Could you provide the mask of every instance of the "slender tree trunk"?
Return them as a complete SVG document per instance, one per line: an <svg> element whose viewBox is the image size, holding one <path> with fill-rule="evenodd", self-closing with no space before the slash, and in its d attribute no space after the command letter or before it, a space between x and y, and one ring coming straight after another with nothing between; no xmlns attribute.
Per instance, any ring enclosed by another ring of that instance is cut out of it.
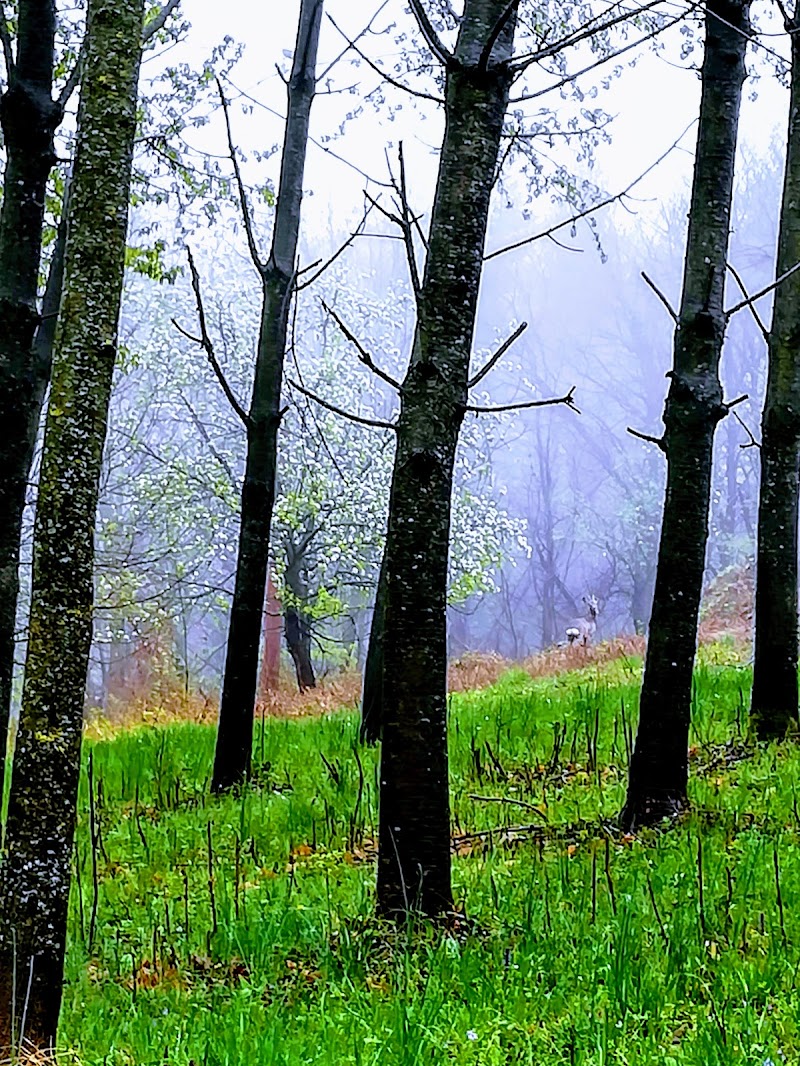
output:
<svg viewBox="0 0 800 1066"><path fill-rule="evenodd" d="M281 389L290 307L293 291L304 170L311 107L315 93L315 69L323 0L301 0L298 33L288 91L288 108L277 205L270 259L262 270L263 300L254 385L249 415L246 468L242 494L241 524L234 594L231 611L212 784L212 791L222 792L244 781L250 772L254 710L257 684L259 643L267 574L270 532L274 502Z"/></svg>
<svg viewBox="0 0 800 1066"><path fill-rule="evenodd" d="M707 539L714 431L726 411L718 372L726 324L723 307L738 121L749 27L749 0L710 0L707 6L705 55L701 76L701 103L682 296L669 391L665 408L663 446L668 464L666 493L653 604L640 707L640 718L622 821L628 829L674 815L687 805L688 745L694 659Z"/></svg>
<svg viewBox="0 0 800 1066"><path fill-rule="evenodd" d="M418 301L418 319L410 365L402 386L386 546L387 596L383 635L384 681L377 903L380 914L399 918L414 909L432 917L452 909L447 732L446 588L453 468L457 441L467 399L467 382L490 200L511 80L509 67L517 12L503 0L466 0L454 55L446 70L446 123L429 237L427 261ZM480 61L484 49L500 23L490 62Z"/></svg>
<svg viewBox="0 0 800 1066"><path fill-rule="evenodd" d="M14 658L16 611L19 588L18 566L23 513L29 475L49 367L42 365L32 345L39 320L37 305L38 274L40 265L46 184L55 159L53 136L63 112L52 99L55 23L55 0L21 0L18 9L17 57L8 75L8 87L0 99L0 116L6 156L0 223L0 424L4 428L0 437L0 796L2 792L4 758L7 742Z"/></svg>
<svg viewBox="0 0 800 1066"><path fill-rule="evenodd" d="M800 274L796 273L779 285L775 293L772 325L769 340L769 371L762 425L761 465L756 582L754 679L751 710L759 738L765 740L783 736L788 728L798 723L798 468L800 453ZM789 127L776 273L777 278L800 261L800 24L797 7L789 30L792 52L792 66Z"/></svg>
<svg viewBox="0 0 800 1066"><path fill-rule="evenodd" d="M55 1043L61 996L71 858L76 813L83 707L92 624L93 536L101 463L115 355L122 284L144 0L88 0L87 47L78 121L77 149L72 183L64 287L44 445L35 530L30 636L0 878L0 1047L18 1043L22 1001L19 989L29 984L24 1038L43 1050ZM13 1002L13 972L17 974L17 1003Z"/></svg>
<svg viewBox="0 0 800 1066"><path fill-rule="evenodd" d="M273 582L271 574L268 573L267 591L264 615L262 656L259 683L259 696L263 701L271 693L278 690L280 678L280 654L282 622L282 609Z"/></svg>
<svg viewBox="0 0 800 1066"><path fill-rule="evenodd" d="M286 586L291 595L291 600L285 607L284 615L286 643L294 663L299 691L317 687L311 656L311 621L303 609L310 597L305 568L304 549L297 550L294 544L286 542L287 564L285 575ZM302 540L307 547L308 541Z"/></svg>

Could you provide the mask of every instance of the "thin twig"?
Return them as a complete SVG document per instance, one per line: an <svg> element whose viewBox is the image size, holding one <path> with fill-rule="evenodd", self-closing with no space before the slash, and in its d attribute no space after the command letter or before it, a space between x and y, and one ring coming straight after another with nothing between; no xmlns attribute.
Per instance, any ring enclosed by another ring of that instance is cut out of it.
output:
<svg viewBox="0 0 800 1066"><path fill-rule="evenodd" d="M229 113L229 107L220 80L215 78L224 115L230 159L233 165L247 241L251 259L262 278L266 275L266 265L261 259L255 237L238 159L232 137Z"/></svg>
<svg viewBox="0 0 800 1066"><path fill-rule="evenodd" d="M87 37L84 35L77 57L68 77L57 98L57 104L63 114L70 98L80 82L83 70L87 48Z"/></svg>
<svg viewBox="0 0 800 1066"><path fill-rule="evenodd" d="M400 390L400 383L376 365L370 355L360 342L344 323L339 316L325 301L321 300L322 306L326 313L330 315L346 339L354 345L356 349L361 362L380 378L395 389Z"/></svg>
<svg viewBox="0 0 800 1066"><path fill-rule="evenodd" d="M691 127L697 120L693 119L673 143L649 166L632 181L620 192L615 194L536 234L513 243L491 252L484 256L484 262L496 257L551 235L559 230L576 222L627 196L634 187L638 184L651 172L674 150Z"/></svg>
<svg viewBox="0 0 800 1066"><path fill-rule="evenodd" d="M674 309L665 295L656 285L645 271L641 271L641 275L643 279L656 295L668 312L676 325L680 324L678 314Z"/></svg>
<svg viewBox="0 0 800 1066"><path fill-rule="evenodd" d="M414 89L388 74L365 53L357 47L356 42L358 38L351 40L338 25L330 14L327 14L328 19L337 31L347 43L349 49L353 50L366 65L381 77L383 81L415 97L443 105L443 99L422 91Z"/></svg>
<svg viewBox="0 0 800 1066"><path fill-rule="evenodd" d="M765 341L769 344L770 335L757 310L751 301L749 307L756 323ZM733 265L728 262L727 267L737 283L744 298L750 299L748 292L740 275Z"/></svg>
<svg viewBox="0 0 800 1066"><path fill-rule="evenodd" d="M665 451L666 449L666 445L663 437L657 437L639 431L631 427L627 427L627 432L638 439L650 443L655 444L660 450Z"/></svg>
<svg viewBox="0 0 800 1066"><path fill-rule="evenodd" d="M311 276L301 284L296 284L295 291L300 292L312 285L323 275L354 241L358 237L362 235L364 226L371 209L371 205L366 207L361 221L352 233L328 259L324 261L318 260L302 270L298 271L298 275L309 270L319 267Z"/></svg>
<svg viewBox="0 0 800 1066"><path fill-rule="evenodd" d="M497 351L477 373L468 381L467 385L468 389L472 389L489 373L499 360L511 346L522 334L527 329L528 323L523 321L518 328L501 344Z"/></svg>
<svg viewBox="0 0 800 1066"><path fill-rule="evenodd" d="M398 154L400 174L398 194L400 198L403 224L402 228L406 249L406 253L413 291L417 300L420 300L421 286L413 239L412 220L416 220L414 214L409 207L403 146L402 140L398 148Z"/></svg>
<svg viewBox="0 0 800 1066"><path fill-rule="evenodd" d="M726 318L730 319L733 315L746 306L751 306L762 297L778 287L780 284L800 269L800 261L782 274L773 282L763 288L753 295L741 301L725 312Z"/></svg>
<svg viewBox="0 0 800 1066"><path fill-rule="evenodd" d="M481 407L470 405L465 405L464 410L471 413L480 414L494 414L503 412L563 404L579 414L581 413L573 399L575 388L574 386L562 397L504 405L493 407Z"/></svg>
<svg viewBox="0 0 800 1066"><path fill-rule="evenodd" d="M749 394L742 394L733 400L723 404L725 410L727 414L736 406L749 399Z"/></svg>
<svg viewBox="0 0 800 1066"><path fill-rule="evenodd" d="M754 447L760 449L761 445L745 422L737 412L733 410L732 414L736 420L744 430L749 439L748 443L740 445L741 449L746 449Z"/></svg>
<svg viewBox="0 0 800 1066"><path fill-rule="evenodd" d="M216 357L213 346L207 329L201 291L200 280L190 249L187 245L187 255L195 297L201 334L199 338L190 334L173 318L173 323L182 335L202 347L223 391L231 406L247 429L250 425L250 418L234 394Z"/></svg>
<svg viewBox="0 0 800 1066"><path fill-rule="evenodd" d="M532 811L541 815L546 823L548 820L546 814L538 806L523 800L510 797L494 796L483 796L471 793L466 795L474 801L492 803L508 804L517 806Z"/></svg>
<svg viewBox="0 0 800 1066"><path fill-rule="evenodd" d="M287 379L290 385L304 395L313 400L322 407L353 422L375 428L396 430L396 424L375 419L370 419L350 413L326 401L311 391L291 379Z"/></svg>

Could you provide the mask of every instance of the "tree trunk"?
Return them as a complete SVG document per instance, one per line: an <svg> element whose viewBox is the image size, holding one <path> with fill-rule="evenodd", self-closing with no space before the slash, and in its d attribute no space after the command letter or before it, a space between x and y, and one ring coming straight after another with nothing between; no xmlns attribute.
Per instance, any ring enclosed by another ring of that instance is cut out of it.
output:
<svg viewBox="0 0 800 1066"><path fill-rule="evenodd" d="M714 431L726 412L718 370L726 324L723 306L738 121L749 27L749 0L713 0L707 5L705 57L703 62L700 113L682 296L669 391L665 408L663 445L668 465L664 513L640 707L640 718L622 821L628 829L675 815L687 805L688 747L693 671L707 539Z"/></svg>
<svg viewBox="0 0 800 1066"><path fill-rule="evenodd" d="M268 574L266 602L264 613L262 658L259 682L259 699L266 700L268 694L278 691L280 678L280 637L282 626L282 612L270 572Z"/></svg>
<svg viewBox="0 0 800 1066"><path fill-rule="evenodd" d="M0 423L3 429L0 439L0 792L2 796L4 759L7 743L14 658L16 613L19 586L18 567L22 522L28 480L49 369L37 356L33 343L38 324L37 291L41 252L46 185L55 157L53 137L63 113L52 98L55 22L54 0L21 0L18 9L17 56L8 76L8 87L0 99L0 114L6 157L0 224Z"/></svg>
<svg viewBox="0 0 800 1066"><path fill-rule="evenodd" d="M288 88L288 111L270 259L262 271L263 296L261 322L247 437L247 460L242 495L241 522L234 593L231 612L211 791L222 792L244 781L250 772L261 624L267 576L270 531L274 503L281 388L291 300L293 291L304 170L311 107L315 93L315 70L323 0L302 0L293 66Z"/></svg>
<svg viewBox="0 0 800 1066"><path fill-rule="evenodd" d="M509 68L517 11L504 0L466 0L454 56L446 68L446 123L429 236L427 261L418 301L418 319L410 365L402 386L386 545L387 598L383 643L384 669L379 848L377 890L379 914L400 918L413 909L432 917L452 909L447 734L446 592L453 463L467 396L467 382L490 200L511 79ZM481 56L494 30L497 34L490 61Z"/></svg>
<svg viewBox="0 0 800 1066"><path fill-rule="evenodd" d="M310 620L304 609L309 600L309 593L304 552L308 544L308 537L301 537L301 547L287 538L286 547L287 564L285 574L285 582L292 599L285 606L284 614L286 643L295 666L298 687L301 692L317 686L311 658L311 625Z"/></svg>
<svg viewBox="0 0 800 1066"><path fill-rule="evenodd" d="M364 669L361 708L360 738L362 743L375 744L381 739L383 715L383 672L384 668L383 641L388 576L386 566L386 553L384 552L379 574L367 653Z"/></svg>
<svg viewBox="0 0 800 1066"><path fill-rule="evenodd" d="M769 374L762 422L761 469L756 580L754 677L751 710L759 739L781 738L789 727L798 725L798 469L800 445L800 273L795 273L777 287L774 299L773 318L769 341ZM776 272L777 278L800 261L800 24L797 7L789 29L792 52L792 67L789 128Z"/></svg>
<svg viewBox="0 0 800 1066"><path fill-rule="evenodd" d="M87 46L78 122L76 157L72 183L64 287L44 445L33 549L33 577L29 643L22 707L14 759L0 887L0 1047L18 1043L21 1010L20 987L29 987L24 1038L42 1050L54 1046L61 996L72 846L75 826L84 695L92 625L94 529L100 471L114 363L122 285L144 0L90 0L87 13ZM17 971L17 1002L12 1004L13 972Z"/></svg>

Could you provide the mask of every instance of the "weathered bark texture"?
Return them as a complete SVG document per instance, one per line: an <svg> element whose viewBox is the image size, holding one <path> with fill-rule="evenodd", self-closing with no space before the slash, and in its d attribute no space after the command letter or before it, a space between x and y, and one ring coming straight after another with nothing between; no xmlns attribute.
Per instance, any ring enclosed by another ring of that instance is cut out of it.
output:
<svg viewBox="0 0 800 1066"><path fill-rule="evenodd" d="M245 780L250 771L254 712L257 682L259 644L267 574L270 531L274 503L281 388L294 277L310 113L315 93L315 69L323 0L302 0L293 65L288 87L288 108L271 252L268 262L261 268L263 299L255 374L247 434L247 459L242 494L241 522L234 593L232 602L212 785L214 792L224 791Z"/></svg>
<svg viewBox="0 0 800 1066"><path fill-rule="evenodd" d="M361 705L360 739L363 743L374 744L380 740L382 732L383 706L383 671L384 667L383 644L387 590L386 554L384 553L379 574L367 653L364 670Z"/></svg>
<svg viewBox="0 0 800 1066"><path fill-rule="evenodd" d="M751 711L759 738L766 740L784 735L789 727L798 723L798 468L800 453L800 273L795 273L781 283L775 291L772 325L769 340L769 372L762 422L761 467L756 582L754 675ZM776 272L778 278L800 261L800 24L797 7L790 31L792 58L789 129Z"/></svg>
<svg viewBox="0 0 800 1066"><path fill-rule="evenodd" d="M665 407L663 444L668 466L663 521L636 740L622 822L630 828L673 816L687 805L688 747L693 672L707 538L714 429L727 412L718 373L726 325L723 307L738 121L749 27L749 0L711 0L707 7L700 112L682 295L669 391Z"/></svg>
<svg viewBox="0 0 800 1066"><path fill-rule="evenodd" d="M54 1045L61 997L71 856L75 823L84 694L92 625L93 539L101 461L116 348L123 274L144 0L88 0L87 45L71 193L64 284L43 453L35 531L29 646L20 722L16 744L0 885L0 1047L18 1042L22 1001L12 1002L12 970L30 984L24 1038L43 1050Z"/></svg>
<svg viewBox="0 0 800 1066"><path fill-rule="evenodd" d="M0 223L0 424L3 428L0 438L0 797L3 789L4 755L7 743L14 656L16 611L19 588L19 549L27 485L49 367L34 348L34 336L40 320L37 305L37 289L41 252L46 184L55 159L53 137L63 111L52 98L55 24L55 0L21 0L18 9L17 53L0 104L0 116L6 156Z"/></svg>
<svg viewBox="0 0 800 1066"><path fill-rule="evenodd" d="M447 741L446 650L446 592L453 463L467 396L468 373L490 200L511 80L510 63L517 11L504 0L466 0L454 55L446 67L446 118L424 276L418 299L418 319L409 369L402 384L386 546L387 596L383 644L384 667L379 849L377 891L379 913L398 918L415 909L432 917L452 909ZM481 56L494 31L497 37L488 63Z"/></svg>

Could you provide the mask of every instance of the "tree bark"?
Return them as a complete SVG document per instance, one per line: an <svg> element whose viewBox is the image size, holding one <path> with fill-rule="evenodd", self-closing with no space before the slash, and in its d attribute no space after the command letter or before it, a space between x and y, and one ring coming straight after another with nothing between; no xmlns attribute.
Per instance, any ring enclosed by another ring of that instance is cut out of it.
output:
<svg viewBox="0 0 800 1066"><path fill-rule="evenodd" d="M254 710L257 684L259 643L267 574L270 532L274 503L281 388L294 276L310 112L315 93L315 69L323 0L302 0L293 66L288 86L288 109L271 253L262 273L263 299L254 384L249 415L246 468L242 493L241 523L234 594L232 603L211 791L221 792L243 782L250 773Z"/></svg>
<svg viewBox="0 0 800 1066"><path fill-rule="evenodd" d="M668 396L665 407L663 444L668 468L663 521L635 748L631 763L627 799L620 820L629 829L673 816L687 806L688 746L694 660L707 540L714 431L726 411L718 371L727 320L723 306L739 112L749 29L749 0L711 0L707 7L705 55L701 75L701 103L682 296Z"/></svg>
<svg viewBox="0 0 800 1066"><path fill-rule="evenodd" d="M795 273L779 285L775 292L772 323L769 341L769 371L762 423L761 466L756 577L754 674L751 712L759 739L779 738L798 722L798 466L800 459L800 274ZM789 30L792 54L789 128L776 271L777 278L800 261L800 23L797 6Z"/></svg>
<svg viewBox="0 0 800 1066"><path fill-rule="evenodd" d="M88 0L87 44L71 193L64 285L44 443L34 540L30 635L21 713L14 758L0 887L0 1047L18 1044L21 1001L12 1002L14 969L24 988L30 980L24 1037L42 1051L54 1046L61 998L71 855L75 825L84 697L92 624L94 528L101 463L115 355L123 274L144 0Z"/></svg>
<svg viewBox="0 0 800 1066"><path fill-rule="evenodd" d="M16 611L19 588L18 569L23 510L49 367L38 358L33 343L40 319L37 307L38 274L40 265L46 185L55 157L53 137L63 113L52 97L56 14L54 0L21 0L18 10L17 54L0 101L0 117L6 153L6 162L0 218L0 423L4 429L0 437L0 797L3 789L4 757L7 743L14 659Z"/></svg>
<svg viewBox="0 0 800 1066"><path fill-rule="evenodd" d="M278 691L280 678L280 638L282 626L282 610L271 575L268 571L266 602L264 611L262 656L259 683L259 698L265 701L269 694Z"/></svg>
<svg viewBox="0 0 800 1066"><path fill-rule="evenodd" d="M367 653L364 669L361 708L360 738L363 743L374 744L381 740L383 715L383 675L384 667L383 644L388 578L386 566L387 558L384 551L379 574Z"/></svg>
<svg viewBox="0 0 800 1066"><path fill-rule="evenodd" d="M414 909L432 917L452 909L447 733L446 593L453 464L467 397L467 382L490 200L511 80L510 64L517 11L504 0L466 0L454 55L446 68L446 118L424 276L418 298L418 318L410 365L402 385L386 545L387 598L383 641L384 677L377 902L379 914L400 919ZM489 63L481 61L483 50L502 21Z"/></svg>
<svg viewBox="0 0 800 1066"><path fill-rule="evenodd" d="M287 565L285 575L286 586L292 597L284 609L285 636L288 649L294 663L299 691L317 687L311 656L311 622L304 609L309 599L309 591L305 567L304 547L309 543L305 538L301 538L301 547L298 549L295 543L287 541L286 546Z"/></svg>

